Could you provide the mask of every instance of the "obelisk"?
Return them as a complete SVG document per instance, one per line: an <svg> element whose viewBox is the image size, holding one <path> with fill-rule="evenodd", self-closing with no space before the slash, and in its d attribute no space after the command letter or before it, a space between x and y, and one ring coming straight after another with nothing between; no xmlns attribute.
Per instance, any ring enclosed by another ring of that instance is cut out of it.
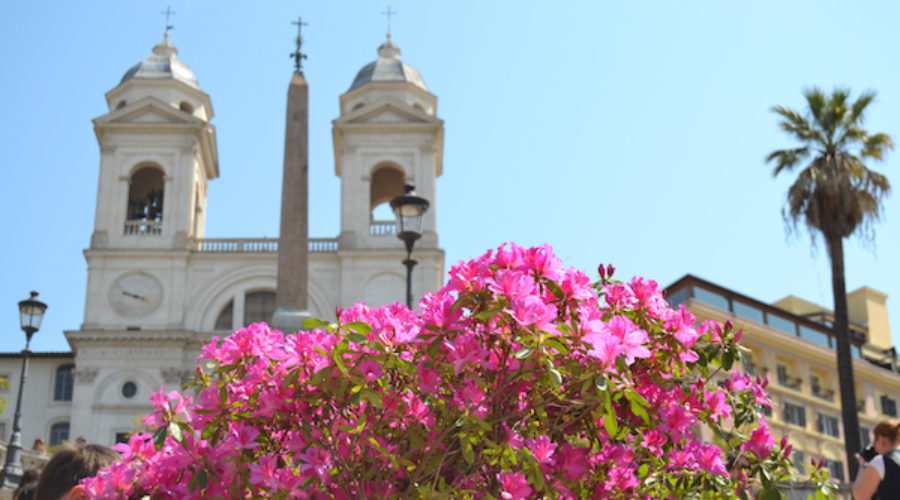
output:
<svg viewBox="0 0 900 500"><path fill-rule="evenodd" d="M309 248L308 225L308 85L303 74L301 62L306 57L300 50L302 40L298 32L296 52L292 56L295 60L295 69L288 90L283 171L282 195L275 311L272 321L273 325L285 333L294 333L301 329L303 321L311 316L308 311L308 256ZM298 18L298 30L305 24Z"/></svg>

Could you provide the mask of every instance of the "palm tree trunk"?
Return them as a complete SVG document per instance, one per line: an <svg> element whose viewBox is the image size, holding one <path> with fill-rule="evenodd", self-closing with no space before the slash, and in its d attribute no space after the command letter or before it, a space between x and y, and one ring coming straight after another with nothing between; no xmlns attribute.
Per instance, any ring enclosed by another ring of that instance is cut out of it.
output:
<svg viewBox="0 0 900 500"><path fill-rule="evenodd" d="M861 446L857 405L853 372L844 269L844 262L842 242L842 236L825 236L831 263L835 322L834 320L834 332L837 346L837 362L845 448L850 476L848 480L852 481L856 477L858 466L854 454L861 450Z"/></svg>

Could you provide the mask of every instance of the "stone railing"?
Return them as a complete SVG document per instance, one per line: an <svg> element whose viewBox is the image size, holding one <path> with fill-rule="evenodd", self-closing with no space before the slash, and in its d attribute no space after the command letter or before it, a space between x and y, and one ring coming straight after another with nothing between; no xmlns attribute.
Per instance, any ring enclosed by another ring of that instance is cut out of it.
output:
<svg viewBox="0 0 900 500"><path fill-rule="evenodd" d="M309 251L312 253L323 253L336 252L338 249L338 242L337 238L310 238L309 243Z"/></svg>
<svg viewBox="0 0 900 500"><path fill-rule="evenodd" d="M194 240L192 249L197 252L210 253L277 253L279 238L206 238ZM323 253L334 252L338 250L338 242L336 238L309 238L309 252L314 253Z"/></svg>
<svg viewBox="0 0 900 500"><path fill-rule="evenodd" d="M31 468L42 469L50 459L51 455L48 453L42 453L29 449L22 449L21 459L23 470ZM0 443L0 463L5 463L6 453L6 443Z"/></svg>
<svg viewBox="0 0 900 500"><path fill-rule="evenodd" d="M162 233L162 221L130 220L125 222L124 229L124 234L127 235L147 234L154 235L158 235Z"/></svg>
<svg viewBox="0 0 900 500"><path fill-rule="evenodd" d="M385 235L392 235L396 234L396 221L372 221L370 224L370 235L378 236Z"/></svg>

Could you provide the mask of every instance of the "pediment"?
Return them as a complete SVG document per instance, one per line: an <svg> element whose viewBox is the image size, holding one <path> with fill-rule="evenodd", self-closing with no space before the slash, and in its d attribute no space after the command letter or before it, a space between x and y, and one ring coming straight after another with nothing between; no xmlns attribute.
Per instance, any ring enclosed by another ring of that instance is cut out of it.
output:
<svg viewBox="0 0 900 500"><path fill-rule="evenodd" d="M391 99L383 99L357 109L335 121L336 124L417 124L428 125L440 123L440 120L419 109L397 100Z"/></svg>
<svg viewBox="0 0 900 500"><path fill-rule="evenodd" d="M202 120L173 107L167 103L153 97L147 97L95 119L96 125L129 124L203 124Z"/></svg>

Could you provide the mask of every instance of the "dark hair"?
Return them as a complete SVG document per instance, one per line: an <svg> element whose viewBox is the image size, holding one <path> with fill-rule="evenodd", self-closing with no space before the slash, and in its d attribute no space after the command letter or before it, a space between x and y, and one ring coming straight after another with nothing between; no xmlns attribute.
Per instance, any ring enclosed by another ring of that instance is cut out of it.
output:
<svg viewBox="0 0 900 500"><path fill-rule="evenodd" d="M37 486L37 482L31 482L27 483L21 484L14 492L12 499L15 500L33 500Z"/></svg>
<svg viewBox="0 0 900 500"><path fill-rule="evenodd" d="M108 447L94 444L85 444L74 446L68 446L57 451L43 469L38 482L34 500L57 500L79 484L82 479L96 475L101 468L121 459L120 455Z"/></svg>
<svg viewBox="0 0 900 500"><path fill-rule="evenodd" d="M876 437L881 436L885 437L892 442L896 442L900 433L900 421L893 419L888 419L881 422L875 426L873 433Z"/></svg>

